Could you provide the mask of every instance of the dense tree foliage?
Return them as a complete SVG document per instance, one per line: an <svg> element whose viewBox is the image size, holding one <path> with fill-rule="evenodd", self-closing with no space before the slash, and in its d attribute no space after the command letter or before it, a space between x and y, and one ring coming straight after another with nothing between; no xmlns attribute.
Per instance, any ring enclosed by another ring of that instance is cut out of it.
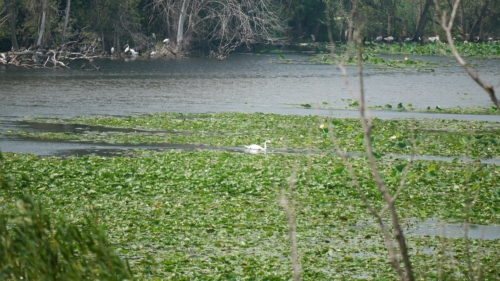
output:
<svg viewBox="0 0 500 281"><path fill-rule="evenodd" d="M139 50L148 49L167 38L178 51L200 48L209 49L223 55L240 46L249 46L260 43L265 44L304 41L328 41L328 26L336 42L348 39L348 24L354 1L358 6L354 28L362 27L365 39L372 40L379 36L392 36L397 40L411 39L415 41L442 33L436 19L436 9L433 0L269 0L2 0L0 4L0 51L41 46L54 47L71 41L80 48L94 44L105 50L122 50L127 43ZM455 25L454 35L463 40L474 41L486 41L499 36L500 18L499 0L462 0ZM449 10L452 0L440 0L441 9Z"/></svg>

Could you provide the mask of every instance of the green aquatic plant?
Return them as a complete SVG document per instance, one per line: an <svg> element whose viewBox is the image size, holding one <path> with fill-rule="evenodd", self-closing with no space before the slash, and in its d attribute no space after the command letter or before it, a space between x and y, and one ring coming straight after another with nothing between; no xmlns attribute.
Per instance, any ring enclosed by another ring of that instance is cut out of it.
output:
<svg viewBox="0 0 500 281"><path fill-rule="evenodd" d="M453 54L447 43L429 44L421 44L410 42L401 42L403 43L387 44L367 43L364 48L364 52L378 54L409 54L413 55L444 56L449 56ZM496 57L500 56L500 44L494 43L469 43L455 42L455 45L460 55L474 57Z"/></svg>
<svg viewBox="0 0 500 281"><path fill-rule="evenodd" d="M107 238L119 256L129 260L133 275L139 279L222 279L229 276L233 278L290 279L291 275L289 268L286 217L277 202L281 185L287 185L293 173L296 179L295 190L300 207L297 211L298 250L301 256L304 278L317 280L350 279L353 273L381 280L390 280L395 276L385 258L386 250L379 234L357 193L350 184L350 178L341 159L333 154L271 154L252 155L219 151L174 151L156 152L137 150L125 157L106 157L92 156L61 158L8 153L5 157L5 168L14 180L11 193L16 197L25 192L30 192L33 199L50 208L50 213L56 216L64 215L72 225L85 225L88 214L105 229ZM408 227L412 227L414 218L435 218L446 222L461 221L465 213L462 205L469 199L465 189L473 186L482 188L470 213L471 223L482 224L500 224L498 188L499 166L473 163L426 161L417 161L408 172L407 186L400 196L397 206L402 209L401 215ZM442 245L440 237L410 235L409 246L420 254L411 258L416 267L416 275L424 279L432 279L433 273L428 267L449 257L440 255L438 250ZM357 171L364 193L373 200L381 200L364 158L354 158L349 161ZM379 158L381 173L391 186L397 186L401 179L401 170L408 163L406 159ZM444 274L466 273L466 259L463 239L445 239L447 249L456 253L452 258L459 268L444 269ZM500 250L497 240L471 244L474 251L488 247L481 259L485 268L498 268L500 262L496 258ZM0 190L4 211L14 214L17 209L16 200L7 200L6 190ZM485 271L487 278L494 279L499 276L496 271ZM397 135L393 142L405 144L405 138ZM344 120L335 120L335 129L344 125Z"/></svg>
<svg viewBox="0 0 500 281"><path fill-rule="evenodd" d="M493 106L457 106L455 107L441 107L441 113L466 114L494 115L500 114L500 112L497 107ZM350 109L349 105L345 106L335 105L328 105L323 103L319 103L309 102L312 108L333 109ZM395 108L390 104L382 105L369 105L368 108L375 110L399 110L396 104ZM410 110L414 112L427 112L432 111L430 106L424 108L414 107L410 102L405 108L402 103L400 103L405 109ZM289 104L293 106L297 104ZM467 95L466 93L463 95Z"/></svg>
<svg viewBox="0 0 500 281"><path fill-rule="evenodd" d="M117 254L131 261L130 267L135 277L142 279L198 279L251 278L272 279L291 278L289 260L282 258L291 251L286 239L286 217L277 203L280 189L294 178L294 191L301 206L296 210L298 246L305 278L317 280L350 279L354 273L382 280L393 279L394 273L385 261L386 250L377 228L373 226L357 191L351 186L345 163L334 152L331 134L340 135L339 144L349 152L359 152L348 160L359 179L363 194L379 207L381 200L363 152L364 139L358 119L333 119L314 116L286 116L274 114L217 113L201 114L157 113L127 117L85 116L62 119L34 118L39 122L89 125L141 129L133 133L83 131L79 133L53 133L11 132L25 137L64 139L79 141L121 143L160 143L164 142L210 144L217 146L243 146L250 143L272 139L273 145L268 154L253 155L216 150L172 151L157 152L134 150L121 157L90 156L62 158L7 153L3 165L14 183L9 190L0 190L0 198L6 211L16 211L15 198L27 190L40 203L51 207L51 214L68 216L75 225L84 222L89 211L106 231L109 241L115 245ZM398 186L412 150L421 155L452 155L457 157L453 162L416 160L407 172L405 191L399 195L397 205L404 223L410 227L412 220L431 218L449 222L462 221L466 214L463 205L469 198L468 189L481 190L468 215L473 224L498 224L500 220L498 188L499 164L462 163L458 157L495 157L499 155L499 123L432 119L402 120L375 120L372 138L378 167L388 186ZM433 277L428 264L441 262L442 257L436 251L411 257L418 277L426 280ZM441 247L439 238L409 235L408 246L417 251ZM463 239L446 240L447 249L459 253L453 257L463 275L467 270ZM500 250L496 241L482 241L482 245L492 250L480 258L486 267L499 267L496 255ZM296 148L298 153L272 153L285 148ZM455 276L457 269L445 269L443 275ZM498 277L495 271L487 271L487 277L493 279ZM402 102L395 107L404 108Z"/></svg>
<svg viewBox="0 0 500 281"><path fill-rule="evenodd" d="M414 68L419 69L423 68L428 71L433 71L433 69L425 66L447 66L449 65L439 62L429 62L431 61L424 62L420 60L412 60L407 57L403 59L393 59L385 58L377 56L374 53L366 52L362 54L362 63L370 65L375 67L384 68ZM318 61L317 58L311 58L311 62L320 62L328 64L334 64L338 62L342 62L343 64L350 65L357 64L357 58L352 56L351 56L346 59L344 54L335 54L334 56L330 55L323 55L322 59Z"/></svg>
<svg viewBox="0 0 500 281"><path fill-rule="evenodd" d="M81 133L63 132L6 131L5 134L29 138L61 140L81 142L119 144L189 144L218 147L242 147L258 141L273 140L273 149L282 149L287 148L300 150L315 149L326 152L335 150L331 138L311 133L322 124L329 122L330 118L319 118L315 116L288 116L273 114L218 113L210 114L173 114L159 113L127 117L78 117L61 120L35 119L44 122L60 122L72 124L93 125L139 129L147 130L129 133L115 132L82 131ZM500 141L499 124L495 122L464 121L431 119L403 120L386 120L376 119L373 134L375 145L381 155L390 153L405 154L409 151L395 145L389 138L397 133L408 139L414 131L416 155L462 156L486 158L500 157L500 149L497 145ZM364 150L359 131L361 127L357 119L342 119L336 129L343 137L338 142L352 152L363 152ZM481 139L473 146L465 146L459 142L460 138L471 135ZM401 102L395 110L417 110L405 108Z"/></svg>

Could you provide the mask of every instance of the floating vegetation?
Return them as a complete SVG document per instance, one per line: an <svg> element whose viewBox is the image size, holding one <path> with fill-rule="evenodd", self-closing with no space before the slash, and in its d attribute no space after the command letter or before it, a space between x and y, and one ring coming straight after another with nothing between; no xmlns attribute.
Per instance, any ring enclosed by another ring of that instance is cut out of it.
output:
<svg viewBox="0 0 500 281"><path fill-rule="evenodd" d="M375 110L398 110L402 109L414 112L436 112L454 114L462 114L485 115L500 115L500 110L495 106L471 106L441 107L438 105L433 106L429 106L425 108L416 108L410 103L405 106L403 103L398 103L396 107L390 104L380 105L369 105L368 108ZM312 106L310 108L333 109L351 109L356 106L357 106L357 102L350 99L343 99L341 100L347 102L347 106L341 106L327 105L329 104L324 102L322 103L312 102L306 103ZM297 104L290 103L289 106L297 106Z"/></svg>
<svg viewBox="0 0 500 281"><path fill-rule="evenodd" d="M362 63L379 68L410 69L417 69L418 71L435 72L435 67L446 67L452 65L448 62L434 62L410 59L408 55L435 56L452 56L452 52L447 43L423 44L424 45L411 42L403 43L384 44L368 42L363 46ZM340 44L335 47L336 51L334 55L330 54L328 44L320 44L315 47L319 51L314 55L309 56L308 60L299 59L291 60L284 60L284 54L280 53L277 60L272 59L270 63L291 64L330 64L341 63L347 65L357 64L357 57L354 55L346 56L346 52L347 48L344 44ZM467 43L455 42L458 51L462 56L480 58L500 57L500 44L496 43ZM379 54L396 54L407 55L400 59L381 58ZM469 67L476 67L476 64L470 64Z"/></svg>
<svg viewBox="0 0 500 281"><path fill-rule="evenodd" d="M443 43L429 44L420 44L411 42L407 43L380 44L369 42L365 42L364 51L369 53L388 54L408 54L415 55L438 56L452 56L451 50L448 44L444 42ZM496 43L465 43L456 41L455 46L460 55L471 57L496 57L500 56L500 44Z"/></svg>
<svg viewBox="0 0 500 281"><path fill-rule="evenodd" d="M223 279L229 276L235 278L290 279L291 274L287 236L287 218L277 202L280 188L288 185L291 177L295 178L295 195L301 207L297 213L299 250L305 278L317 280L350 279L354 275L368 275L378 280L393 279L394 273L387 261L387 252L377 226L358 224L372 220L357 192L352 186L350 176L340 158L332 155L287 155L283 154L251 155L206 150L161 152L133 151L133 157L99 157L95 156L71 157L66 159L7 153L4 161L6 177L11 180L10 188L0 190L3 211L12 212L17 208L17 198L26 192L56 215L65 215L72 224L81 224L89 213L106 231L108 239L119 256L128 260L133 274L137 279ZM435 218L446 221L462 221L466 214L464 206L469 198L469 190L481 189L469 214L472 224L500 224L499 166L474 163L445 163L430 161L417 161L411 168L407 177L407 183L397 202L405 228L413 228L415 219ZM407 236L416 275L424 279L432 278L434 265L451 261L456 267L443 269L445 275L467 274L467 259L463 239L443 239L433 236ZM499 276L496 270L486 270L500 267L498 256L500 249L498 240L476 242L468 244L474 254L484 248L481 256L485 279L494 280ZM349 160L360 180L362 191L373 203L379 206L381 199L366 161L362 158ZM379 168L388 185L396 188L401 180L401 171L408 163L406 159L379 159ZM451 257L439 254L443 247L455 254Z"/></svg>
<svg viewBox="0 0 500 281"><path fill-rule="evenodd" d="M378 56L373 53L367 52L362 54L362 62L365 64L371 65L378 68L416 68L417 70L428 71L434 72L434 69L428 66L439 67L449 66L449 64L440 62L429 62L431 61L424 62L421 60L413 60L406 57L400 60L396 59L383 58ZM342 53L333 56L325 54L320 56L315 56L310 58L311 63L328 64L343 63L341 64L350 65L357 64L357 56L351 56L347 57Z"/></svg>
<svg viewBox="0 0 500 281"><path fill-rule="evenodd" d="M128 143L151 143L168 141L239 146L271 139L274 148L322 149L324 154L285 154L273 153L253 155L214 150L174 150L159 152L132 150L127 156L111 157L89 156L62 158L10 153L4 155L1 180L9 187L0 189L0 201L5 212L16 213L18 199L27 193L55 216L65 216L70 224L81 225L89 215L105 229L107 238L118 256L129 261L132 273L136 279L201 279L205 280L242 279L282 280L291 278L287 218L277 201L282 188L287 189L292 177L294 181L293 195L300 207L297 212L298 249L305 279L316 280L350 279L354 276L368 276L376 280L392 280L396 274L387 262L387 251L379 230L351 182L351 177L343 161L333 152L332 133L346 151L363 151L363 137L358 119L332 119L313 116L286 116L274 114L215 113L205 114L158 113L125 117L84 116L65 119L33 118L39 122L82 125L75 128L89 128L73 132L8 132L35 138L72 139L76 141ZM452 267L443 266L441 274L457 279L468 274L465 240L460 238L441 238L418 221L432 219L450 223L463 221L466 216L476 225L500 225L500 165L462 162L457 159L450 162L414 160L406 177L406 184L397 201L397 208L404 224L416 276L420 279L434 279L436 265L454 263ZM428 119L416 120L381 120L375 119L373 139L376 156L382 156L385 152L407 154L403 157L377 157L377 165L387 185L394 191L399 186L410 154L449 155L476 157L499 157L499 123ZM475 254L479 252L484 279L498 280L500 245L494 235L492 240L469 240L467 247ZM377 207L383 202L365 157L358 157L348 159L360 181L363 194ZM469 211L464 207L471 197L475 196L474 204ZM104 127L138 129L133 133L126 130L105 130ZM412 108L401 103L393 109ZM452 252L453 256L442 255L441 249Z"/></svg>
<svg viewBox="0 0 500 281"><path fill-rule="evenodd" d="M422 44L411 42L402 42L389 44L372 42L366 41L363 47L364 54L397 54L412 55L435 56L452 56L452 52L447 42L442 42L431 44ZM500 44L491 42L473 43L467 43L455 41L455 46L460 55L468 57L486 58L493 57L500 57ZM348 49L345 44L337 44L335 47L336 52L343 53ZM319 48L322 51L328 53L330 49L329 44L321 44Z"/></svg>
<svg viewBox="0 0 500 281"><path fill-rule="evenodd" d="M334 124L336 141L349 152L364 152L364 140L359 119L331 119L312 116L294 116L257 113L253 114L239 113L188 114L159 113L153 114L125 117L78 117L58 120L62 123L142 129L135 132L126 133L114 130L105 131L57 132L6 131L4 134L30 138L97 143L124 144L186 144L233 147L240 147L254 143L262 143L266 140L272 140L272 149L313 149L327 152L335 150L332 134L321 134L321 125ZM402 120L386 120L374 119L373 141L375 151L381 155L392 153L404 155L411 153L418 155L434 155L451 157L462 156L485 159L500 157L500 124L493 122L465 121L430 119ZM399 103L396 108L391 110L405 111L410 109ZM408 143L412 137L415 144L402 146L401 143ZM357 102L350 102L350 107L358 107ZM54 120L37 119L43 122L54 122ZM148 130L157 130L169 132L148 132ZM431 110L436 112L440 106ZM381 109L387 110L385 106Z"/></svg>

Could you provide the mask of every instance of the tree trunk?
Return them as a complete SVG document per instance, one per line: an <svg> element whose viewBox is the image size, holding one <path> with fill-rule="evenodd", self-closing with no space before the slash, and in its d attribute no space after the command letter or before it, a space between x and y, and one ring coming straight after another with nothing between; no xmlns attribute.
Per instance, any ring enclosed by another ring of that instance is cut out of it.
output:
<svg viewBox="0 0 500 281"><path fill-rule="evenodd" d="M387 35L391 35L392 28L391 21L391 17L390 13L387 13Z"/></svg>
<svg viewBox="0 0 500 281"><path fill-rule="evenodd" d="M481 22L479 30L479 39L482 43L483 42L485 41L484 34L484 17L483 20Z"/></svg>
<svg viewBox="0 0 500 281"><path fill-rule="evenodd" d="M468 40L471 42L474 41L475 38L479 31L483 21L489 4L489 0L486 0L481 10L481 13L479 17L475 22L470 31Z"/></svg>
<svg viewBox="0 0 500 281"><path fill-rule="evenodd" d="M104 51L106 47L105 48L104 36L103 25L101 19L102 18L100 14L101 12L100 7L97 0L96 1L95 6L96 14L98 22L99 29L101 34L102 42L102 47Z"/></svg>
<svg viewBox="0 0 500 281"><path fill-rule="evenodd" d="M407 37L408 35L408 21L409 20L405 19L402 22L402 35L403 37Z"/></svg>
<svg viewBox="0 0 500 281"><path fill-rule="evenodd" d="M44 0L43 3L43 8L41 22L40 27L39 34L37 42L37 47L39 47L41 45L45 28L46 11L48 3L48 0Z"/></svg>
<svg viewBox="0 0 500 281"><path fill-rule="evenodd" d="M115 34L116 38L116 52L120 53L121 52L120 37L118 32L117 30Z"/></svg>
<svg viewBox="0 0 500 281"><path fill-rule="evenodd" d="M186 18L186 14L189 0L183 0L182 6L181 8L181 12L179 17L179 21L177 33L177 48L176 52L179 53L181 53L183 48L183 36L184 30L183 32L184 23Z"/></svg>
<svg viewBox="0 0 500 281"><path fill-rule="evenodd" d="M320 27L320 23L318 20L315 24L315 27L314 27L312 35L314 35L315 41L317 41L318 37L318 35Z"/></svg>
<svg viewBox="0 0 500 281"><path fill-rule="evenodd" d="M11 36L12 46L15 51L17 51L20 49L19 48L16 35L16 18L14 10L12 6L12 0L4 0L5 5L8 10L9 15L10 29Z"/></svg>
<svg viewBox="0 0 500 281"><path fill-rule="evenodd" d="M295 13L295 25L296 37L299 38L302 36L302 29L301 24L300 13L301 12L297 11Z"/></svg>
<svg viewBox="0 0 500 281"><path fill-rule="evenodd" d="M401 37L403 39L407 37L408 35L407 31L408 29L408 20L400 17L395 17L395 20L401 22L402 26L402 30Z"/></svg>
<svg viewBox="0 0 500 281"><path fill-rule="evenodd" d="M65 11L65 19L62 34L63 41L65 40L66 36L66 31L69 19L70 8L71 0L67 0L67 3Z"/></svg>
<svg viewBox="0 0 500 281"><path fill-rule="evenodd" d="M460 13L461 31L462 38L466 38L466 35L467 31L465 14L463 4L464 1L460 1L459 5Z"/></svg>
<svg viewBox="0 0 500 281"><path fill-rule="evenodd" d="M413 38L411 40L415 42L420 40L419 39L422 35L422 31L425 24L426 17L430 7L430 5L433 0L426 0L425 5L422 11L422 12L419 16L417 27Z"/></svg>

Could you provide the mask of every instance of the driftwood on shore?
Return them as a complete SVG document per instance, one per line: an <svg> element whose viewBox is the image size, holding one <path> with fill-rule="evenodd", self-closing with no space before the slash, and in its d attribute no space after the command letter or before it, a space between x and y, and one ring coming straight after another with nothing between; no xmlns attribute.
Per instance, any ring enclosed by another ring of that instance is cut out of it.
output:
<svg viewBox="0 0 500 281"><path fill-rule="evenodd" d="M94 59L106 57L106 52L97 53L86 51L80 51L78 52L66 50L62 48L55 49L57 50L47 49L25 50L0 53L0 64L18 66L18 67L35 68L63 68L70 69L70 62L76 60L87 60L92 67L96 70L101 69L94 64Z"/></svg>
<svg viewBox="0 0 500 281"><path fill-rule="evenodd" d="M126 61L138 58L149 59L172 58L178 56L172 49L169 43L161 45L159 48L155 45L150 45L151 49L141 54L126 45L125 51L117 51L111 50L111 52L104 51L98 47L97 41L89 46L81 48L73 41L60 46L54 49L45 48L29 49L0 53L0 65L10 65L19 67L34 68L51 68L49 69L60 68L65 69L78 68L86 70L94 70L98 71L102 68L93 63L101 58L118 58L125 59ZM70 66L71 62L76 60L81 60L88 61L80 65Z"/></svg>

